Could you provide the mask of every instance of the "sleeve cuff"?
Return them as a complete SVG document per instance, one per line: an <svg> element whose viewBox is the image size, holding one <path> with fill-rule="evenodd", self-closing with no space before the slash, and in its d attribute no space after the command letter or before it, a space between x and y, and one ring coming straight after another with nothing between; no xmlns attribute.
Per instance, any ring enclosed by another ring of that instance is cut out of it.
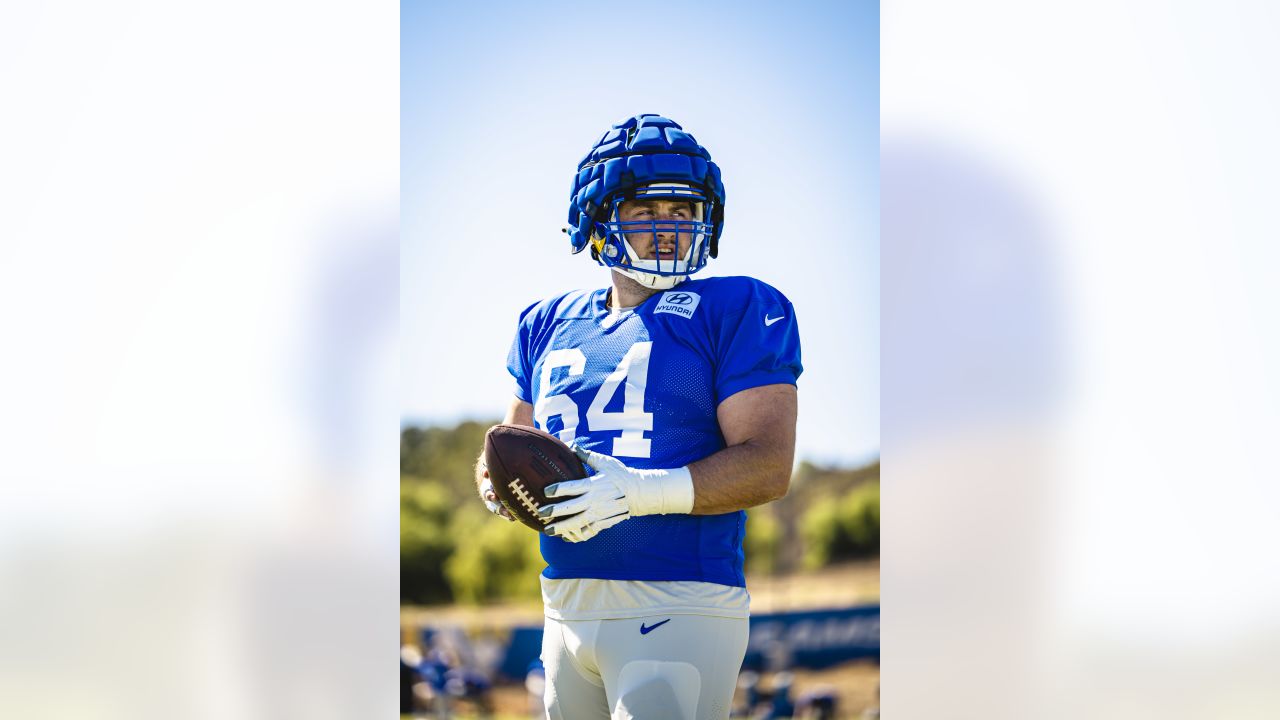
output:
<svg viewBox="0 0 1280 720"><path fill-rule="evenodd" d="M765 373L758 373L732 378L717 386L718 402L722 402L729 397L744 390L767 385L780 384L796 385L797 375L793 372L786 369Z"/></svg>

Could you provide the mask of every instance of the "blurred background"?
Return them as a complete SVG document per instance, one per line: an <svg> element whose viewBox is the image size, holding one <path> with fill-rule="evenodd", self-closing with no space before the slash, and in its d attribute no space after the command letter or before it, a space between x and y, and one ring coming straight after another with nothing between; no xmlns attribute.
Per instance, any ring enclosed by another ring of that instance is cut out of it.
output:
<svg viewBox="0 0 1280 720"><path fill-rule="evenodd" d="M572 256L564 233L570 185L579 160L611 125L639 113L660 113L684 125L721 165L726 186L726 227L720 253L703 274L754 276L780 289L795 304L803 351L796 467L789 497L749 513L747 548L753 631L737 703L740 716L860 717L875 712L879 645L879 20L877 3L705 2L669 14L581 3L402 4L401 489L402 712L434 717L446 713L542 714L528 688L540 689L541 610L537 576L543 569L534 532L490 517L476 496L472 470L487 428L498 421L510 400L512 381L504 366L519 313L532 302L567 290L607 286L609 272L583 255Z"/></svg>
<svg viewBox="0 0 1280 720"><path fill-rule="evenodd" d="M1276 6L1260 2L1085 2L1051 7L1008 1L964 3L906 0L885 4L882 21L882 453L884 469L882 556L884 713L894 718L1264 718L1280 716L1280 532L1272 439L1280 425L1276 388L1275 190L1280 104L1264 88L1279 66Z"/></svg>
<svg viewBox="0 0 1280 720"><path fill-rule="evenodd" d="M307 2L122 3L0 4L0 308L4 350L0 352L0 718L232 719L395 717L396 688L389 665L398 638L396 468L398 344L399 102L396 5Z"/></svg>

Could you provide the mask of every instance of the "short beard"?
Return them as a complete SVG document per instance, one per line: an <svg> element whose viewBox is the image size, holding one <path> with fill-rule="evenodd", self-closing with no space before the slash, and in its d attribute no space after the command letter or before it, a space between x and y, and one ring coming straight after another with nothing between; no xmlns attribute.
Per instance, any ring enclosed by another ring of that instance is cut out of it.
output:
<svg viewBox="0 0 1280 720"><path fill-rule="evenodd" d="M635 299L626 307L632 307L638 305L653 295L657 294L660 290L648 287L625 275L615 270L611 270L614 286L629 299ZM621 307L619 299L614 296L612 303L614 307Z"/></svg>

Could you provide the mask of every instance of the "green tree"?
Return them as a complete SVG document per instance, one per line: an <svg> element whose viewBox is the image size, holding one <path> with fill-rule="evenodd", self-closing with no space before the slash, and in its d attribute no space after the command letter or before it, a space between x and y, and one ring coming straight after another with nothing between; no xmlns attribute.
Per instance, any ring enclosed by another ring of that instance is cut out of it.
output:
<svg viewBox="0 0 1280 720"><path fill-rule="evenodd" d="M486 421L467 421L453 427L404 428L401 433L401 481L413 483L437 483L446 488L457 503L475 498L474 483L474 464L483 447L485 432L495 423Z"/></svg>
<svg viewBox="0 0 1280 720"><path fill-rule="evenodd" d="M776 568L779 542L781 537L781 528L770 506L766 505L748 509L744 545L746 573L771 574Z"/></svg>
<svg viewBox="0 0 1280 720"><path fill-rule="evenodd" d="M879 551L879 482L855 486L834 502L816 502L803 512L800 522L800 533L804 543L803 564L806 569L814 569L834 561L876 556Z"/></svg>
<svg viewBox="0 0 1280 720"><path fill-rule="evenodd" d="M400 498L400 533L401 599L419 603L446 602L454 598L443 571L444 563L454 549L453 536L449 527L454 504L447 489L437 484L416 483L408 484L402 483Z"/></svg>
<svg viewBox="0 0 1280 720"><path fill-rule="evenodd" d="M850 554L858 556L879 555L880 511L880 486L877 482L863 485L855 488L845 495L840 504L839 516L843 535L847 540Z"/></svg>
<svg viewBox="0 0 1280 720"><path fill-rule="evenodd" d="M523 525L498 519L482 509L480 513L458 512L450 530L460 540L454 552L445 563L444 570L456 599L461 602L473 603L502 599L534 599L540 596L539 573L544 565L539 551L538 534Z"/></svg>

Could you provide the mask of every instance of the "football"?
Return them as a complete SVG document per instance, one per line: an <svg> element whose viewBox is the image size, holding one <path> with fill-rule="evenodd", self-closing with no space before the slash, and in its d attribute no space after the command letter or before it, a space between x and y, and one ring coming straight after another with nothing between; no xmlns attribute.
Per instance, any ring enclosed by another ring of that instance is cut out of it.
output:
<svg viewBox="0 0 1280 720"><path fill-rule="evenodd" d="M498 424L487 432L484 445L485 461L496 495L512 516L525 525L539 532L553 520L538 518L537 511L542 507L568 498L549 500L543 492L547 486L561 481L586 478L587 474L582 462L565 443L549 433L530 427L505 424Z"/></svg>

